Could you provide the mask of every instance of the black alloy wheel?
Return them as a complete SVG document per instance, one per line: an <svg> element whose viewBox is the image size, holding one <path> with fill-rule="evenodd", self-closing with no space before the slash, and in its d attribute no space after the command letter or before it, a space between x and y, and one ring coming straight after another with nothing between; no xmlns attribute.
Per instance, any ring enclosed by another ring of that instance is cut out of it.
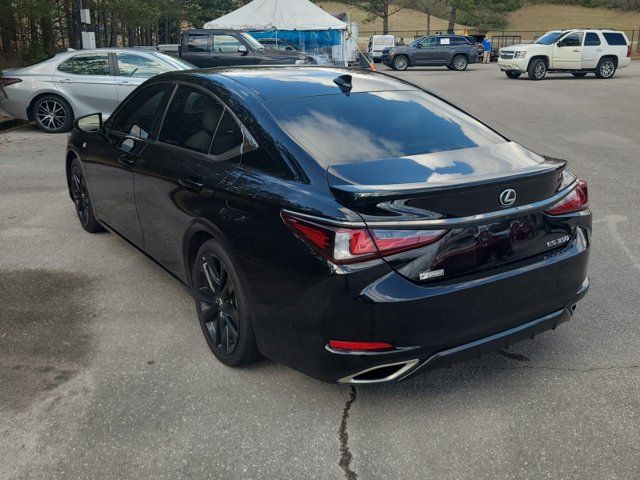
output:
<svg viewBox="0 0 640 480"><path fill-rule="evenodd" d="M215 241L209 240L202 245L198 252L192 274L192 281L199 321L209 347L217 358L226 365L237 366L255 361L259 356L248 312L247 300L240 285L240 281L228 255Z"/></svg>
<svg viewBox="0 0 640 480"><path fill-rule="evenodd" d="M69 185L71 194L79 220L83 229L90 233L96 233L102 231L103 229L97 220L94 214L86 182L81 167L80 162L77 158L72 161L70 172Z"/></svg>

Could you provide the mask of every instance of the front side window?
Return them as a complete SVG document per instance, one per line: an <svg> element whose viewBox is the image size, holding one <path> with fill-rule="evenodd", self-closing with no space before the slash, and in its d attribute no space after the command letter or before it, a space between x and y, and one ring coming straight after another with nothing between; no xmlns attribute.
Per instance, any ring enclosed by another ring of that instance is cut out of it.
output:
<svg viewBox="0 0 640 480"><path fill-rule="evenodd" d="M432 37L430 38L426 38L421 41L420 44L423 48L426 47L432 47L436 45L437 41L437 39Z"/></svg>
<svg viewBox="0 0 640 480"><path fill-rule="evenodd" d="M77 55L70 58L63 62L58 66L58 70L65 73L69 73L77 75L100 75L105 76L110 74L108 54L106 53L95 53L93 54L87 54Z"/></svg>
<svg viewBox="0 0 640 480"><path fill-rule="evenodd" d="M238 53L238 48L241 44L239 40L235 37L231 35L214 35L213 44L213 52L218 53Z"/></svg>
<svg viewBox="0 0 640 480"><path fill-rule="evenodd" d="M191 150L201 153L207 153L210 149L213 138L224 111L223 106L212 97L199 89L183 85L179 87L170 104L159 137L159 141Z"/></svg>
<svg viewBox="0 0 640 480"><path fill-rule="evenodd" d="M157 84L145 88L135 94L114 116L110 122L109 129L118 132L141 139L146 139L150 136L157 117L162 113L161 108L175 86L171 84Z"/></svg>
<svg viewBox="0 0 640 480"><path fill-rule="evenodd" d="M120 76L139 78L148 78L170 70L168 67L156 61L144 56L128 53L117 53L117 62Z"/></svg>
<svg viewBox="0 0 640 480"><path fill-rule="evenodd" d="M596 33L592 32L587 32L586 35L584 46L599 46L601 43L599 36Z"/></svg>
<svg viewBox="0 0 640 480"><path fill-rule="evenodd" d="M578 47L582 45L582 41L583 33L581 32L576 32L568 35L562 39L562 46L567 47Z"/></svg>
<svg viewBox="0 0 640 480"><path fill-rule="evenodd" d="M187 50L191 52L209 52L209 34L192 34L187 37Z"/></svg>

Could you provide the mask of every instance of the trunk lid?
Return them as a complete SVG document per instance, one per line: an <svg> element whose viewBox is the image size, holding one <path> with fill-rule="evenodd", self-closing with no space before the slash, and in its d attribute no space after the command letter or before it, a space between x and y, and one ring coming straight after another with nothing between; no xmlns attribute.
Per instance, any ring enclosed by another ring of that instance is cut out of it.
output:
<svg viewBox="0 0 640 480"><path fill-rule="evenodd" d="M335 196L347 207L359 213L370 229L446 230L446 234L436 243L385 258L398 272L415 281L438 282L517 262L566 245L574 234L576 219L552 217L528 206L550 199L575 178L565 170L565 161L541 157L512 142L392 159L330 166L328 170L329 185ZM506 190L513 190L516 196L512 203L500 201Z"/></svg>

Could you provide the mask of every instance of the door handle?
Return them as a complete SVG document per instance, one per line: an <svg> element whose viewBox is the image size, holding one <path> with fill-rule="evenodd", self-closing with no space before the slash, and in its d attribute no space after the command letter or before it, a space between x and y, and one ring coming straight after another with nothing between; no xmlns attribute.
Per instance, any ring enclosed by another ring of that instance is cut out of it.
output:
<svg viewBox="0 0 640 480"><path fill-rule="evenodd" d="M73 83L73 80L69 78L58 79L58 83Z"/></svg>
<svg viewBox="0 0 640 480"><path fill-rule="evenodd" d="M202 190L204 183L199 180L192 177L187 176L179 177L179 182L182 186L191 190L198 191Z"/></svg>
<svg viewBox="0 0 640 480"><path fill-rule="evenodd" d="M127 81L121 81L117 82L117 85L126 86L131 86L135 85L134 83Z"/></svg>
<svg viewBox="0 0 640 480"><path fill-rule="evenodd" d="M604 50L601 48L596 49L597 52L600 52Z"/></svg>
<svg viewBox="0 0 640 480"><path fill-rule="evenodd" d="M122 165L126 167L130 167L134 165L136 163L137 159L136 157L130 154L125 154L121 156L120 156L118 162Z"/></svg>
<svg viewBox="0 0 640 480"><path fill-rule="evenodd" d="M578 49L574 49L573 51L574 53L578 53L582 50Z"/></svg>

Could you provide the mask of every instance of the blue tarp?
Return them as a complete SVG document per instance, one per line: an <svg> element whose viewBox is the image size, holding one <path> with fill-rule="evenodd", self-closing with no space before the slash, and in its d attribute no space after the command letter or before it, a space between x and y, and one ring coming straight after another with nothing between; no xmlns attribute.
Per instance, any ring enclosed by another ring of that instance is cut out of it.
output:
<svg viewBox="0 0 640 480"><path fill-rule="evenodd" d="M268 30L266 31L252 31L248 32L256 39L269 38L277 38L285 41L289 43L297 49L301 51L305 51L316 50L321 48L334 46L342 43L342 30Z"/></svg>

